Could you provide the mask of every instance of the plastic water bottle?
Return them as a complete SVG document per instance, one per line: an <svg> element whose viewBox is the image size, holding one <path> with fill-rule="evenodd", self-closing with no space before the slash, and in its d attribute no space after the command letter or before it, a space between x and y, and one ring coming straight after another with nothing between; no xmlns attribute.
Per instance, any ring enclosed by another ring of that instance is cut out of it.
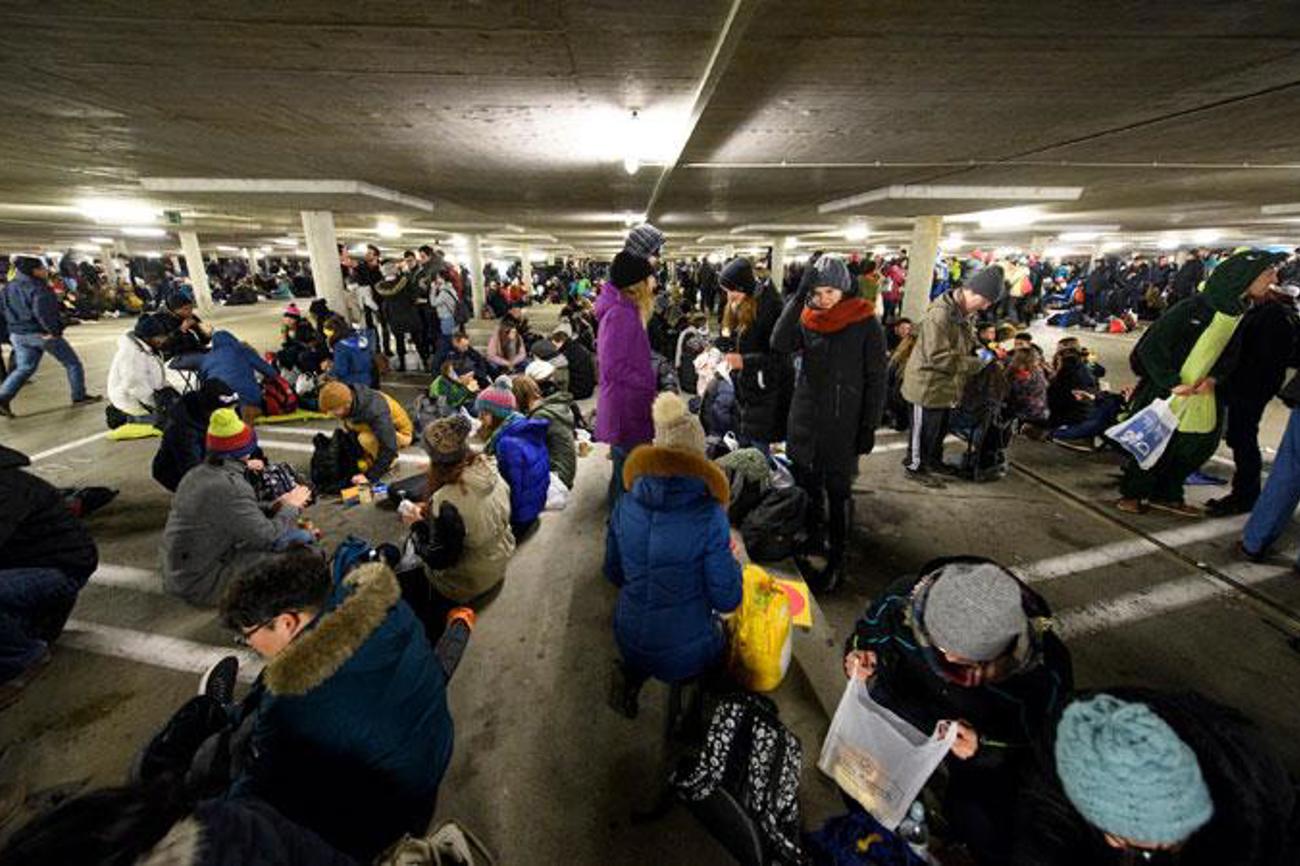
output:
<svg viewBox="0 0 1300 866"><path fill-rule="evenodd" d="M914 854L924 862L930 862L928 855L928 841L929 835L926 820L926 811L923 803L919 800L913 802L907 815L900 824L896 834L905 841Z"/></svg>

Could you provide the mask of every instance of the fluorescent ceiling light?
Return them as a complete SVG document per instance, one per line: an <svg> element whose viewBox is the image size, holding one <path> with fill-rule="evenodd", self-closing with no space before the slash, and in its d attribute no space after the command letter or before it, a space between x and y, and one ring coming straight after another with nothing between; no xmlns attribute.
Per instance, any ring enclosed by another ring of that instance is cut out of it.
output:
<svg viewBox="0 0 1300 866"><path fill-rule="evenodd" d="M533 262L542 262L547 260L548 256L547 252L544 250L535 250L530 252L529 259Z"/></svg>
<svg viewBox="0 0 1300 866"><path fill-rule="evenodd" d="M1119 241L1108 241L1100 244L1100 250L1103 252L1115 251L1123 248L1124 244Z"/></svg>
<svg viewBox="0 0 1300 866"><path fill-rule="evenodd" d="M282 237L274 239L274 243L279 246L296 247L299 241L292 237Z"/></svg>
<svg viewBox="0 0 1300 866"><path fill-rule="evenodd" d="M1181 240L1176 236L1169 235L1160 238L1157 243L1158 248L1166 250L1174 250L1181 246Z"/></svg>
<svg viewBox="0 0 1300 866"><path fill-rule="evenodd" d="M144 254L146 258L153 259L161 259L161 252L157 251L146 251Z"/></svg>
<svg viewBox="0 0 1300 866"><path fill-rule="evenodd" d="M792 249L798 246L799 242L798 238L795 235L785 236L783 244L785 249Z"/></svg>
<svg viewBox="0 0 1300 866"><path fill-rule="evenodd" d="M1067 231L1059 234L1058 239L1063 242L1086 242L1095 240L1100 236L1100 232L1088 231Z"/></svg>
<svg viewBox="0 0 1300 866"><path fill-rule="evenodd" d="M1213 243L1222 237L1223 232L1217 229L1202 229L1193 232L1191 237L1193 242L1199 244L1208 244Z"/></svg>
<svg viewBox="0 0 1300 866"><path fill-rule="evenodd" d="M166 236L167 232L163 229L154 227L132 226L120 228L121 234L132 237L143 237L158 238Z"/></svg>
<svg viewBox="0 0 1300 866"><path fill-rule="evenodd" d="M218 251L223 252L238 252L238 248L236 247L225 245L219 245L214 248Z"/></svg>
<svg viewBox="0 0 1300 866"><path fill-rule="evenodd" d="M103 237L92 237L88 239L92 244L105 245L110 245L114 242L111 238Z"/></svg>
<svg viewBox="0 0 1300 866"><path fill-rule="evenodd" d="M1263 205L1260 210L1261 213L1267 215L1274 215L1300 213L1300 202L1284 203L1267 205Z"/></svg>
<svg viewBox="0 0 1300 866"><path fill-rule="evenodd" d="M90 243L79 243L73 245L73 248L79 251L88 252L99 252L98 246Z"/></svg>
<svg viewBox="0 0 1300 866"><path fill-rule="evenodd" d="M979 212L976 216L982 229L998 229L1003 228L1026 227L1032 225L1041 213L1037 208L1025 206L1020 206Z"/></svg>
<svg viewBox="0 0 1300 866"><path fill-rule="evenodd" d="M825 202L818 207L818 213L831 213L878 201L895 200L916 200L1051 201L1075 201L1081 196L1084 187L1048 186L947 185L938 184L930 185L891 185L866 192Z"/></svg>
<svg viewBox="0 0 1300 866"><path fill-rule="evenodd" d="M376 225L375 231L380 237L390 239L400 238L402 235L402 230L396 222L389 220L381 220Z"/></svg>
<svg viewBox="0 0 1300 866"><path fill-rule="evenodd" d="M295 249L295 255L302 257L309 257L309 250L305 248L299 247Z"/></svg>
<svg viewBox="0 0 1300 866"><path fill-rule="evenodd" d="M959 246L963 244L965 240L964 235L959 232L951 232L944 240L944 244L950 246Z"/></svg>
<svg viewBox="0 0 1300 866"><path fill-rule="evenodd" d="M834 231L839 227L835 224L751 224L735 227L730 230L730 234L734 235L758 233L805 233Z"/></svg>
<svg viewBox="0 0 1300 866"><path fill-rule="evenodd" d="M849 241L859 242L864 240L870 235L868 224L864 223L854 223L844 230L844 238Z"/></svg>
<svg viewBox="0 0 1300 866"><path fill-rule="evenodd" d="M352 254L363 255L366 251L367 245L363 243L358 243L347 249L347 251Z"/></svg>
<svg viewBox="0 0 1300 866"><path fill-rule="evenodd" d="M95 199L94 198L78 200L76 207L81 214L97 222L112 223L149 223L154 221L159 213L159 209L146 203L133 200Z"/></svg>
<svg viewBox="0 0 1300 866"><path fill-rule="evenodd" d="M872 250L873 254L877 256L882 256L887 252L887 248L882 245L877 245Z"/></svg>

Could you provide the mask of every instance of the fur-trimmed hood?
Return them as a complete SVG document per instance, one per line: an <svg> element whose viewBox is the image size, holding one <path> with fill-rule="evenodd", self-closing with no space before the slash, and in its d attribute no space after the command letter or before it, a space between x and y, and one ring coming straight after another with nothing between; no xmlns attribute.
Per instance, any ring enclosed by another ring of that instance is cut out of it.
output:
<svg viewBox="0 0 1300 866"><path fill-rule="evenodd" d="M394 573L383 563L367 563L355 569L344 578L344 588L337 591L335 597L351 588L334 607L323 612L315 623L268 663L263 673L263 682L272 694L281 696L302 695L329 679L357 652L383 622L400 597L400 589Z"/></svg>
<svg viewBox="0 0 1300 866"><path fill-rule="evenodd" d="M716 464L701 455L685 450L648 445L643 445L633 450L624 464L623 480L626 491L634 491L637 480L644 477L660 479L692 479L702 482L709 495L725 507L730 503L729 485L724 474Z"/></svg>

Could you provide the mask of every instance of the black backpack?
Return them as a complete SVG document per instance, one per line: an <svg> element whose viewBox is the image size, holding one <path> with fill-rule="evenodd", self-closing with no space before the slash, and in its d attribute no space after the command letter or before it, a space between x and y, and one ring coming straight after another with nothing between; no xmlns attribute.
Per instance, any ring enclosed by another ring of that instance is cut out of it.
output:
<svg viewBox="0 0 1300 866"><path fill-rule="evenodd" d="M351 484L351 478L358 472L358 462L363 453L356 433L338 428L331 437L319 432L313 439L314 451L311 458L310 471L312 484L319 492L336 494Z"/></svg>
<svg viewBox="0 0 1300 866"><path fill-rule="evenodd" d="M808 493L796 486L781 488L770 488L744 518L741 527L742 537L750 558L757 562L775 562L793 557L806 539L805 516L808 505Z"/></svg>

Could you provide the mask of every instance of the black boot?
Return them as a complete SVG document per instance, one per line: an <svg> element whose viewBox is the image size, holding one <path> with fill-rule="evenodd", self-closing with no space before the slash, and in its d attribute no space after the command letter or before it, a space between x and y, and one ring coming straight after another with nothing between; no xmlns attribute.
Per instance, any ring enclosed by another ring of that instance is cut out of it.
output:
<svg viewBox="0 0 1300 866"><path fill-rule="evenodd" d="M851 496L841 498L837 497L830 497L828 528L829 541L826 567L815 581L820 585L815 590L825 593L834 592L843 580L847 538L852 519L853 501Z"/></svg>

